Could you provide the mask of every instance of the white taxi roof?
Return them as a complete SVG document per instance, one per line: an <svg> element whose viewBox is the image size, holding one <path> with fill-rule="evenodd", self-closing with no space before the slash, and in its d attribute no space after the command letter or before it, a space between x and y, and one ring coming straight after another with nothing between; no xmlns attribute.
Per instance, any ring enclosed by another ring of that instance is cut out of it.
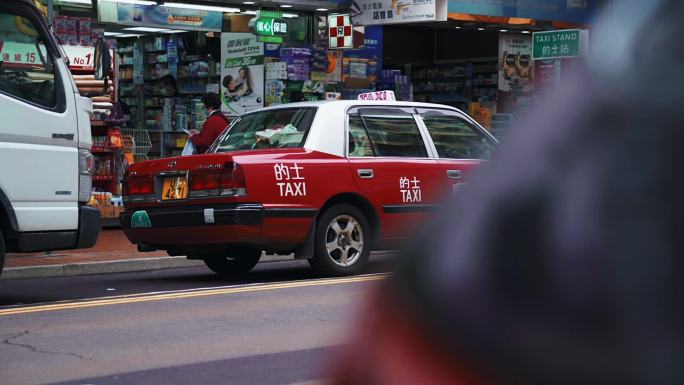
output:
<svg viewBox="0 0 684 385"><path fill-rule="evenodd" d="M422 107L448 109L461 112L463 113L463 111L451 106L440 104L404 101L381 101L359 100L333 100L329 101L310 101L281 104L263 108L263 110L284 108L303 107L320 107L322 106L334 108L341 108L345 110L349 107L361 105L376 106L392 106L415 107L419 108Z"/></svg>

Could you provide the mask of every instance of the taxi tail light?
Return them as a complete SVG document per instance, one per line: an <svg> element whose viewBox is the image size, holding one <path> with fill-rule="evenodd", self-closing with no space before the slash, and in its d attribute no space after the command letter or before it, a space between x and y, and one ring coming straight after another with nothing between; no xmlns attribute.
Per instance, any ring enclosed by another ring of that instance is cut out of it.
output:
<svg viewBox="0 0 684 385"><path fill-rule="evenodd" d="M127 172L124 178L123 189L124 201L129 202L145 201L147 200L154 199L155 188L154 183L154 179L152 175L141 175L131 174Z"/></svg>
<svg viewBox="0 0 684 385"><path fill-rule="evenodd" d="M222 196L232 196L245 195L245 183L244 174L241 167L237 163L231 162L226 162L222 169L204 170L195 171L190 174L189 183L190 198L196 198Z"/></svg>

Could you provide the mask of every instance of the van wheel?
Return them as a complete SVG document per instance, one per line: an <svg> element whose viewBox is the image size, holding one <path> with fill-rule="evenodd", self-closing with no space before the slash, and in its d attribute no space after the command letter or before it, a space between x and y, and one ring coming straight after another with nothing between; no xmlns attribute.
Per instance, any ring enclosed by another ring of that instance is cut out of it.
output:
<svg viewBox="0 0 684 385"><path fill-rule="evenodd" d="M372 244L372 236L368 221L359 209L349 204L337 204L325 211L317 222L315 237L315 250L314 257L308 260L314 269L323 274L337 276L358 274L364 270L367 264Z"/></svg>
<svg viewBox="0 0 684 385"><path fill-rule="evenodd" d="M4 267L5 257L5 248L4 239L2 235L2 233L0 230L0 274L1 274Z"/></svg>
<svg viewBox="0 0 684 385"><path fill-rule="evenodd" d="M218 274L227 277L235 277L243 275L250 271L258 262L263 251L249 248L236 248L229 251L229 256L211 256L205 255L201 257L209 269Z"/></svg>

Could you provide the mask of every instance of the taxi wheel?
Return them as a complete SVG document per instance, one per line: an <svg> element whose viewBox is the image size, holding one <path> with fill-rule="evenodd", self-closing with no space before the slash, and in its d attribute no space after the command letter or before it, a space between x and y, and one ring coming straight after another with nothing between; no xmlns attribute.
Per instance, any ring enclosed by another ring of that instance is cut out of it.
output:
<svg viewBox="0 0 684 385"><path fill-rule="evenodd" d="M229 253L231 256L223 257L219 256L211 257L205 257L204 261L207 267L216 273L223 276L232 277L245 274L251 270L258 262L262 254L261 250L241 248L233 250Z"/></svg>
<svg viewBox="0 0 684 385"><path fill-rule="evenodd" d="M349 204L338 204L325 211L317 221L315 240L315 255L309 261L313 268L323 274L337 276L359 274L366 266L372 245L372 236L369 223L361 211L357 208Z"/></svg>

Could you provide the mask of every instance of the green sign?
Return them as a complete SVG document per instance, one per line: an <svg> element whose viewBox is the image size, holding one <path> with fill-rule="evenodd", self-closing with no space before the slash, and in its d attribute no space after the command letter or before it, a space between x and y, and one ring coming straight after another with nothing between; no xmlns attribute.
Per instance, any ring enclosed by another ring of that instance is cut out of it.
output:
<svg viewBox="0 0 684 385"><path fill-rule="evenodd" d="M143 210L134 212L131 218L131 228L147 228L152 227L151 221L147 212Z"/></svg>
<svg viewBox="0 0 684 385"><path fill-rule="evenodd" d="M570 29L566 30L560 30L540 32L533 33L533 59L541 59L564 58L575 57L580 56L580 47L581 31L578 29Z"/></svg>
<svg viewBox="0 0 684 385"><path fill-rule="evenodd" d="M289 26L286 20L282 19L282 12L266 11L258 11L256 17L250 20L249 25L254 34L258 36L257 40L261 42L278 43L283 43L283 36L286 36L289 32Z"/></svg>

